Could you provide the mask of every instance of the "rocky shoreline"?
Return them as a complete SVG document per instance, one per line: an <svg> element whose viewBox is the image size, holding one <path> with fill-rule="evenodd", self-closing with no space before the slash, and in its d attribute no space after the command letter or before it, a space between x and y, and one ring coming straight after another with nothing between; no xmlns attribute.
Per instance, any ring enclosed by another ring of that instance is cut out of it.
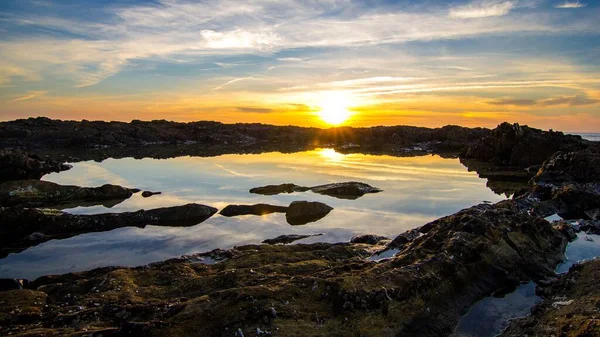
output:
<svg viewBox="0 0 600 337"><path fill-rule="evenodd" d="M563 258L567 242L573 239L573 229L568 223L552 224L542 218L555 212L567 219L597 220L600 198L598 146L579 137L503 123L495 129L384 127L365 129L341 128L327 130L247 124L146 122L118 123L92 122L64 122L39 118L0 123L0 143L5 147L0 154L5 180L0 186L0 212L3 255L54 238L127 226L164 225L195 225L219 211L205 205L190 205L121 214L77 215L33 207L58 207L64 203L95 202L131 197L132 189L116 186L92 188L54 185L36 180L46 173L67 169L65 159L85 160L150 144L166 144L173 149L162 154L185 155L186 149L208 147L216 153L234 148L298 148L329 144L348 150L380 151L394 155L434 153L459 157L463 163L515 197L495 204L476 205L404 233L391 240L375 236L356 237L351 243L282 245L302 237L282 236L260 245L249 245L211 253L222 261L215 264L197 263L206 253L134 268L110 267L84 272L42 277L32 281L3 281L0 296L0 334L20 336L72 335L77 336L332 336L448 336L462 315L481 298L526 281L557 285L548 292L568 291L559 287L564 277L576 279L573 271L557 280L554 269ZM255 205L234 205L225 212L230 215L284 212L294 218L321 218L331 210L330 206L296 202L289 206ZM254 192L264 194L306 191L351 199L380 190L354 182L338 185L307 187L292 185L267 186ZM503 334L510 336L565 332L562 326L551 324L554 314L545 300L532 317L513 322ZM595 327L592 314L567 317L574 323ZM375 253L391 249L397 252L393 257L376 261L367 259ZM598 268L596 263L584 263L582 280L588 280ZM577 304L590 286L583 281L580 292L568 293ZM39 228L44 228L44 235L36 235ZM519 183L505 186L504 182Z"/></svg>

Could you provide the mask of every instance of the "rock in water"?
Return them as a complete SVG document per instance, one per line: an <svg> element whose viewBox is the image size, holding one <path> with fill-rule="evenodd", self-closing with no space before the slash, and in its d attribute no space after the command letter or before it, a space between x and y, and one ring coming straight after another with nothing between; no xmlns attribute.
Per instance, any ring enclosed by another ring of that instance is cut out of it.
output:
<svg viewBox="0 0 600 337"><path fill-rule="evenodd" d="M5 181L25 179L39 179L45 174L53 172L58 172L70 169L71 166L60 162L49 160L42 160L41 158L34 155L29 155L20 150L12 149L0 149L0 181Z"/></svg>
<svg viewBox="0 0 600 337"><path fill-rule="evenodd" d="M367 184L359 182L344 182L340 183L335 183L316 186L311 188L310 190L315 193L326 195L342 199L356 199L368 193L377 193L382 191L381 189L373 187Z"/></svg>
<svg viewBox="0 0 600 337"><path fill-rule="evenodd" d="M290 204L286 213L286 218L287 222L291 225L303 225L307 223L314 222L326 216L333 208L323 203L319 202L295 201Z"/></svg>
<svg viewBox="0 0 600 337"><path fill-rule="evenodd" d="M285 213L288 208L284 206L280 206L265 204L257 204L253 205L228 205L218 213L228 217L243 215L264 215L274 213Z"/></svg>
<svg viewBox="0 0 600 337"><path fill-rule="evenodd" d="M0 184L0 205L5 206L40 207L45 207L63 204L73 204L73 206L79 203L83 204L85 203L112 200L125 200L132 195L132 190L116 185L106 184L99 187L83 187L67 185L61 185L50 182L38 180L18 180L16 181L5 182Z"/></svg>
<svg viewBox="0 0 600 337"><path fill-rule="evenodd" d="M266 195L273 195L285 193L304 192L309 190L310 188L297 185L290 183L275 185L269 185L250 189L250 193Z"/></svg>
<svg viewBox="0 0 600 337"><path fill-rule="evenodd" d="M11 252L17 252L29 247L54 239L66 238L85 233L106 231L124 227L144 227L148 225L179 227L192 226L202 222L218 211L213 207L197 204L187 204L187 205L120 213L111 213L88 215L75 215L56 210L13 207L0 207L0 258L4 257Z"/></svg>
<svg viewBox="0 0 600 337"><path fill-rule="evenodd" d="M146 198L150 197L154 195L158 195L163 193L161 192L144 191L143 191L141 195L142 195L142 197Z"/></svg>
<svg viewBox="0 0 600 337"><path fill-rule="evenodd" d="M319 234L303 235L292 234L288 235L283 235L270 239L263 240L262 243L271 245L278 244L288 244L293 242L299 240L310 237L319 236L324 235L320 233Z"/></svg>

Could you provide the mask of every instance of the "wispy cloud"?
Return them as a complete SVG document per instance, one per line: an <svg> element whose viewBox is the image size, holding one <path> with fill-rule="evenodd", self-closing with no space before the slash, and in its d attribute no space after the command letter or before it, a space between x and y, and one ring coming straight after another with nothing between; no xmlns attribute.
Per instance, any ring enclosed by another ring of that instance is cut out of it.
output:
<svg viewBox="0 0 600 337"><path fill-rule="evenodd" d="M565 1L564 3L558 4L554 6L556 8L565 9L582 8L587 6L587 4L585 3L581 3L578 1L570 2L572 1Z"/></svg>
<svg viewBox="0 0 600 337"><path fill-rule="evenodd" d="M530 99L503 98L489 101L490 104L497 105L526 106L537 106L544 107L565 105L570 106L579 106L590 105L600 103L600 100L591 98L584 94L578 95L566 96L552 97L538 100Z"/></svg>
<svg viewBox="0 0 600 337"><path fill-rule="evenodd" d="M241 81L242 81L254 78L252 77L244 77L240 78L236 78L228 81L212 89L214 91L215 91L219 90L228 85Z"/></svg>
<svg viewBox="0 0 600 337"><path fill-rule="evenodd" d="M45 95L49 92L47 91L28 91L26 95L13 99L12 102L23 101L31 99Z"/></svg>
<svg viewBox="0 0 600 337"><path fill-rule="evenodd" d="M450 9L449 16L453 18L469 19L499 16L507 15L516 5L517 1L497 0L479 0L481 1L476 1L464 6L455 7Z"/></svg>

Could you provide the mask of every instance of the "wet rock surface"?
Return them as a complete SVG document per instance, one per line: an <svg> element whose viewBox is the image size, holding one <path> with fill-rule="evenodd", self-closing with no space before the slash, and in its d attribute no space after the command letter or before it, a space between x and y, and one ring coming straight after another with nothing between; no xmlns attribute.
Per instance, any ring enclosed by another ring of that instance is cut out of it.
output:
<svg viewBox="0 0 600 337"><path fill-rule="evenodd" d="M229 205L220 211L219 214L228 217L244 215L256 215L260 216L275 213L285 213L289 208L285 206L280 206L265 204L255 204L253 205Z"/></svg>
<svg viewBox="0 0 600 337"><path fill-rule="evenodd" d="M297 201L293 201L289 206L286 212L286 218L287 222L291 225L303 225L308 223L317 221L321 219L331 212L333 208L323 203L319 202Z"/></svg>
<svg viewBox="0 0 600 337"><path fill-rule="evenodd" d="M508 201L493 205L478 205L427 224L418 231L422 234L405 245L395 258L376 263L367 260L367 246L354 244L266 245L237 247L229 251L228 259L213 265L189 262L184 259L167 261L136 268L103 268L85 272L43 277L30 283L27 290L14 290L0 293L5 305L1 307L0 334L24 335L40 332L63 335L99 331L138 336L185 336L192 335L233 336L238 330L249 336L259 329L280 336L321 336L334 330L341 335L387 336L392 335L440 336L449 334L463 312L477 300L516 281L546 278L561 258L566 239L545 220L522 213L514 203ZM8 314L18 306L27 314L20 315Z"/></svg>
<svg viewBox="0 0 600 337"><path fill-rule="evenodd" d="M70 169L72 166L52 160L44 160L37 156L29 154L18 149L0 148L0 182L4 181L28 179L39 179L47 173L58 172Z"/></svg>
<svg viewBox="0 0 600 337"><path fill-rule="evenodd" d="M597 283L600 278L600 260L592 260L581 264L577 264L571 267L568 273L561 275L559 279L542 288L538 288L538 293L544 298L543 302L533 308L530 316L514 320L500 336L504 337L539 336L563 336L567 337L586 336L600 336L600 323L598 319L600 312L600 294L597 290Z"/></svg>
<svg viewBox="0 0 600 337"><path fill-rule="evenodd" d="M134 212L118 213L110 213L91 215L75 215L52 209L43 209L12 207L0 207L0 257L5 257L8 253L16 252L52 239L65 238L84 233L106 231L123 227L143 227L147 225L166 226L190 226L195 225L207 219L218 211L213 207L197 204L188 204L182 206L168 207Z"/></svg>
<svg viewBox="0 0 600 337"><path fill-rule="evenodd" d="M524 208L529 208L537 214L544 217L555 213L566 219L590 219L597 215L596 210L600 208L600 178L598 168L600 161L600 156L595 148L573 153L558 152L552 156L544 163L531 182L533 186L532 192L517 198Z"/></svg>
<svg viewBox="0 0 600 337"><path fill-rule="evenodd" d="M283 235L270 239L263 240L262 243L271 245L278 244L287 244L303 239L311 237L319 236L324 235L320 233L318 234L311 234L307 235L295 234Z"/></svg>
<svg viewBox="0 0 600 337"><path fill-rule="evenodd" d="M18 180L0 183L0 206L7 206L38 207L44 207L68 204L72 206L80 204L83 205L98 202L113 200L120 202L128 198L133 194L130 189L115 185L106 184L99 187L84 187L65 185L61 185L50 182L38 180Z"/></svg>

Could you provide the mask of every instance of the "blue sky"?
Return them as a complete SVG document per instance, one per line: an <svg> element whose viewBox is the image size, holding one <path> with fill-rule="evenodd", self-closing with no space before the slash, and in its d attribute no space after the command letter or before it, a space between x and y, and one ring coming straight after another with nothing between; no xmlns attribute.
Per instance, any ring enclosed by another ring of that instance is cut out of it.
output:
<svg viewBox="0 0 600 337"><path fill-rule="evenodd" d="M592 131L600 129L600 1L522 0L431 1L278 1L262 0L242 1L106 1L24 0L0 2L0 118L6 120L42 115L56 118L121 120L148 119L241 121L322 126L319 113L322 106L340 105L352 112L348 125L411 124L434 126L449 124L492 126L504 120L553 129Z"/></svg>

